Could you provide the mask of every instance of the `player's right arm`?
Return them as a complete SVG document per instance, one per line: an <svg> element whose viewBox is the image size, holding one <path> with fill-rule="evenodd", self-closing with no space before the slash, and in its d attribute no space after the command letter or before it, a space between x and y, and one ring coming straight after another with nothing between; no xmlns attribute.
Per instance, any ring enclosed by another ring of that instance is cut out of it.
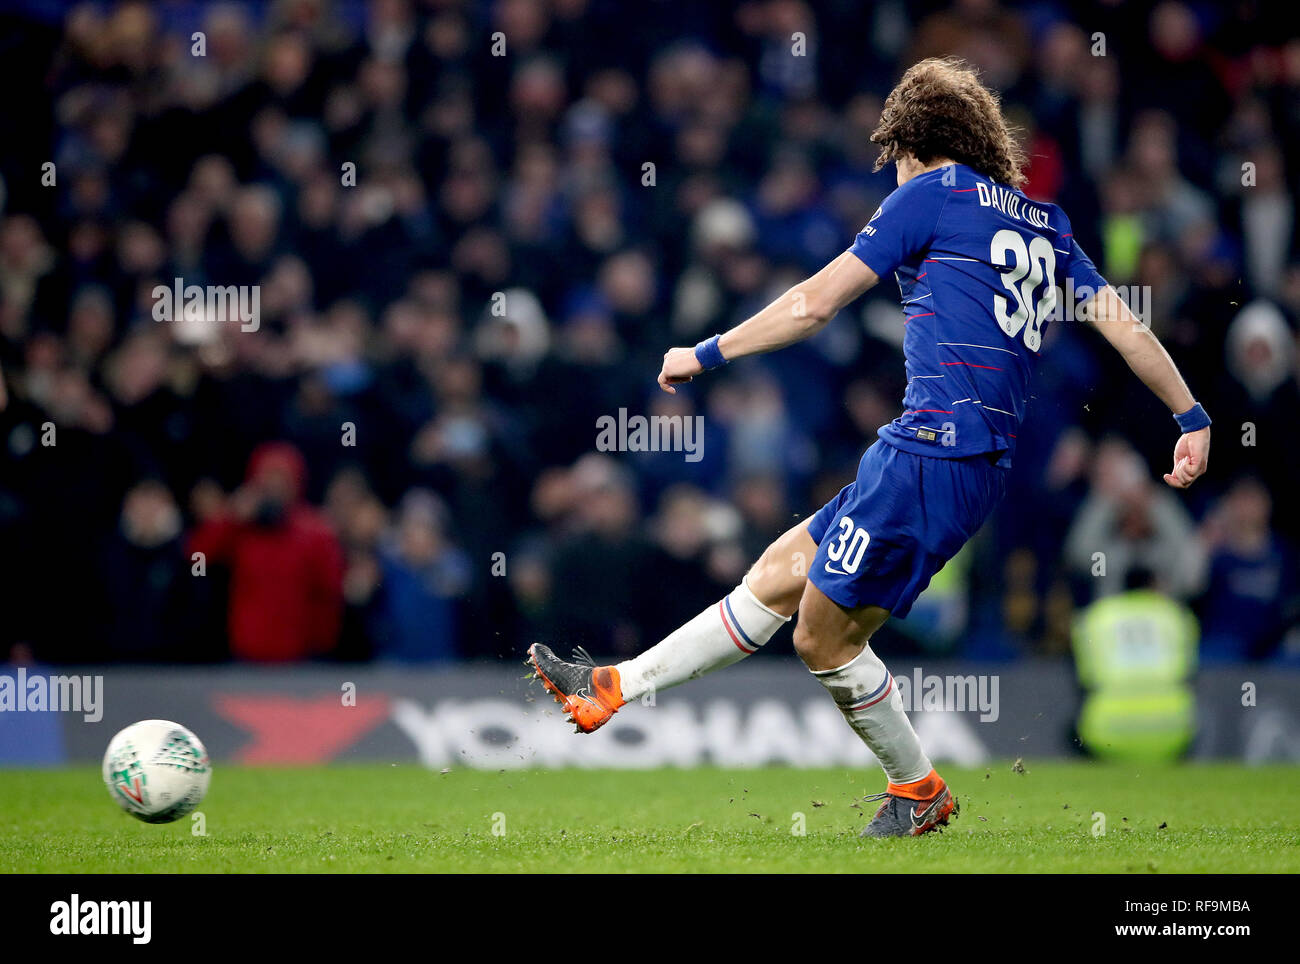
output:
<svg viewBox="0 0 1300 964"><path fill-rule="evenodd" d="M905 260L928 247L950 191L936 178L912 177L886 198L850 248L809 279L794 287L754 316L729 331L690 348L673 348L666 354L658 381L663 391L674 393L673 385L690 381L694 376L740 357L776 350L816 334L841 309L879 282L882 277L889 277Z"/></svg>
<svg viewBox="0 0 1300 964"><path fill-rule="evenodd" d="M1092 299L1089 320L1121 355L1130 368L1168 407L1176 417L1197 408L1197 403L1170 356L1151 331L1137 319L1112 286L1106 285ZM1183 433L1176 445L1172 472L1164 474L1164 480L1174 488L1186 488L1207 470L1211 430L1207 427Z"/></svg>
<svg viewBox="0 0 1300 964"><path fill-rule="evenodd" d="M746 356L774 351L810 337L826 325L838 311L879 282L878 274L850 251L845 251L816 274L792 288L757 313L720 336L714 344L728 362ZM674 385L690 381L705 370L696 348L678 347L669 350L665 355L658 383L665 392L675 393Z"/></svg>

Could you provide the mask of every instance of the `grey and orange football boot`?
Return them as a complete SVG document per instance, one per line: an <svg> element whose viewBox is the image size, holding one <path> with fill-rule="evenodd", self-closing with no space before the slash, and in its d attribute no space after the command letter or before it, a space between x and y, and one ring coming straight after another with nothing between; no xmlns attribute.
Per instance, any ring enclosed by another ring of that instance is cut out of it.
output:
<svg viewBox="0 0 1300 964"><path fill-rule="evenodd" d="M528 650L528 664L533 668L535 676L562 707L579 732L591 733L606 723L624 703L618 671L614 666L597 666L582 648L575 649L575 661L565 661L557 657L551 649L543 644L535 643Z"/></svg>
<svg viewBox="0 0 1300 964"><path fill-rule="evenodd" d="M859 836L872 838L918 836L933 830L939 830L948 825L950 817L955 818L959 812L959 803L934 769L922 780L902 785L889 783L885 792L871 795L863 799L871 801L885 801Z"/></svg>

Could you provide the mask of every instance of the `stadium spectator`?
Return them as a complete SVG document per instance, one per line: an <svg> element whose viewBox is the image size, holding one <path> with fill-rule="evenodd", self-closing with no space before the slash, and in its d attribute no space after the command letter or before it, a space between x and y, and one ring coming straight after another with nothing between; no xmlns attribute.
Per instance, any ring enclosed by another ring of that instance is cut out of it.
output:
<svg viewBox="0 0 1300 964"><path fill-rule="evenodd" d="M402 500L393 533L379 548L379 580L372 605L370 630L375 658L408 662L448 662L458 657L459 621L458 600L466 594L471 583L469 558L447 539L447 509L434 494L421 490L410 490Z"/></svg>
<svg viewBox="0 0 1300 964"><path fill-rule="evenodd" d="M1157 589L1178 599L1188 599L1201 586L1203 561L1192 520L1177 499L1153 482L1137 454L1121 442L1109 441L1100 446L1096 456L1090 494L1081 506L1066 539L1065 554L1078 580L1087 586L1086 598L1094 599L1122 591L1129 570L1140 567L1152 574L1151 580Z"/></svg>
<svg viewBox="0 0 1300 964"><path fill-rule="evenodd" d="M192 581L183 552L181 513L167 487L158 480L145 480L132 487L124 499L120 524L102 551L102 571L105 577L101 604L109 615L101 658L123 660L190 661L210 657L195 634Z"/></svg>
<svg viewBox="0 0 1300 964"><path fill-rule="evenodd" d="M337 538L319 512L302 501L306 467L296 449L286 443L267 443L252 453L244 485L227 497L213 486L199 490L196 509L201 522L188 540L188 553L202 553L208 565L227 566L230 572L229 635L231 652L238 659L269 662L306 659L330 654L338 644L342 603L343 562Z"/></svg>
<svg viewBox="0 0 1300 964"><path fill-rule="evenodd" d="M1270 529L1272 498L1258 479L1246 478L1236 483L1204 521L1201 532L1209 556L1207 585L1201 603L1203 637L1201 651L1203 662L1220 662L1259 659L1274 655L1286 630L1300 617L1300 587L1295 546Z"/></svg>

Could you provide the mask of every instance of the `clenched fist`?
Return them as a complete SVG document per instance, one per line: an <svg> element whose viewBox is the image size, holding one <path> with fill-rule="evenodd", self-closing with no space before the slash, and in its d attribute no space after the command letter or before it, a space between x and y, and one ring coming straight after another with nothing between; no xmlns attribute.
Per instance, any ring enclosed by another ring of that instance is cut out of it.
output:
<svg viewBox="0 0 1300 964"><path fill-rule="evenodd" d="M675 347L665 353L661 371L658 377L658 383L662 390L674 395L676 391L673 385L689 382L704 370L691 347Z"/></svg>
<svg viewBox="0 0 1300 964"><path fill-rule="evenodd" d="M1175 488L1187 488L1208 469L1208 457L1210 445L1210 431L1207 427L1190 433L1183 434L1175 446L1173 471L1162 476L1166 483Z"/></svg>

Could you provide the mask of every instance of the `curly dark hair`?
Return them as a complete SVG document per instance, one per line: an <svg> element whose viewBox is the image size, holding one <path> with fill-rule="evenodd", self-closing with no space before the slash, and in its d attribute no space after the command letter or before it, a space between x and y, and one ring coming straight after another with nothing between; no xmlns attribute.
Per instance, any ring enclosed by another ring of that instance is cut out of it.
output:
<svg viewBox="0 0 1300 964"><path fill-rule="evenodd" d="M995 181L1017 187L1023 184L1025 155L1003 117L998 96L981 84L974 70L958 58L929 58L910 67L887 98L871 141L882 146L874 167L875 171L909 153L924 164L943 157L967 165Z"/></svg>

